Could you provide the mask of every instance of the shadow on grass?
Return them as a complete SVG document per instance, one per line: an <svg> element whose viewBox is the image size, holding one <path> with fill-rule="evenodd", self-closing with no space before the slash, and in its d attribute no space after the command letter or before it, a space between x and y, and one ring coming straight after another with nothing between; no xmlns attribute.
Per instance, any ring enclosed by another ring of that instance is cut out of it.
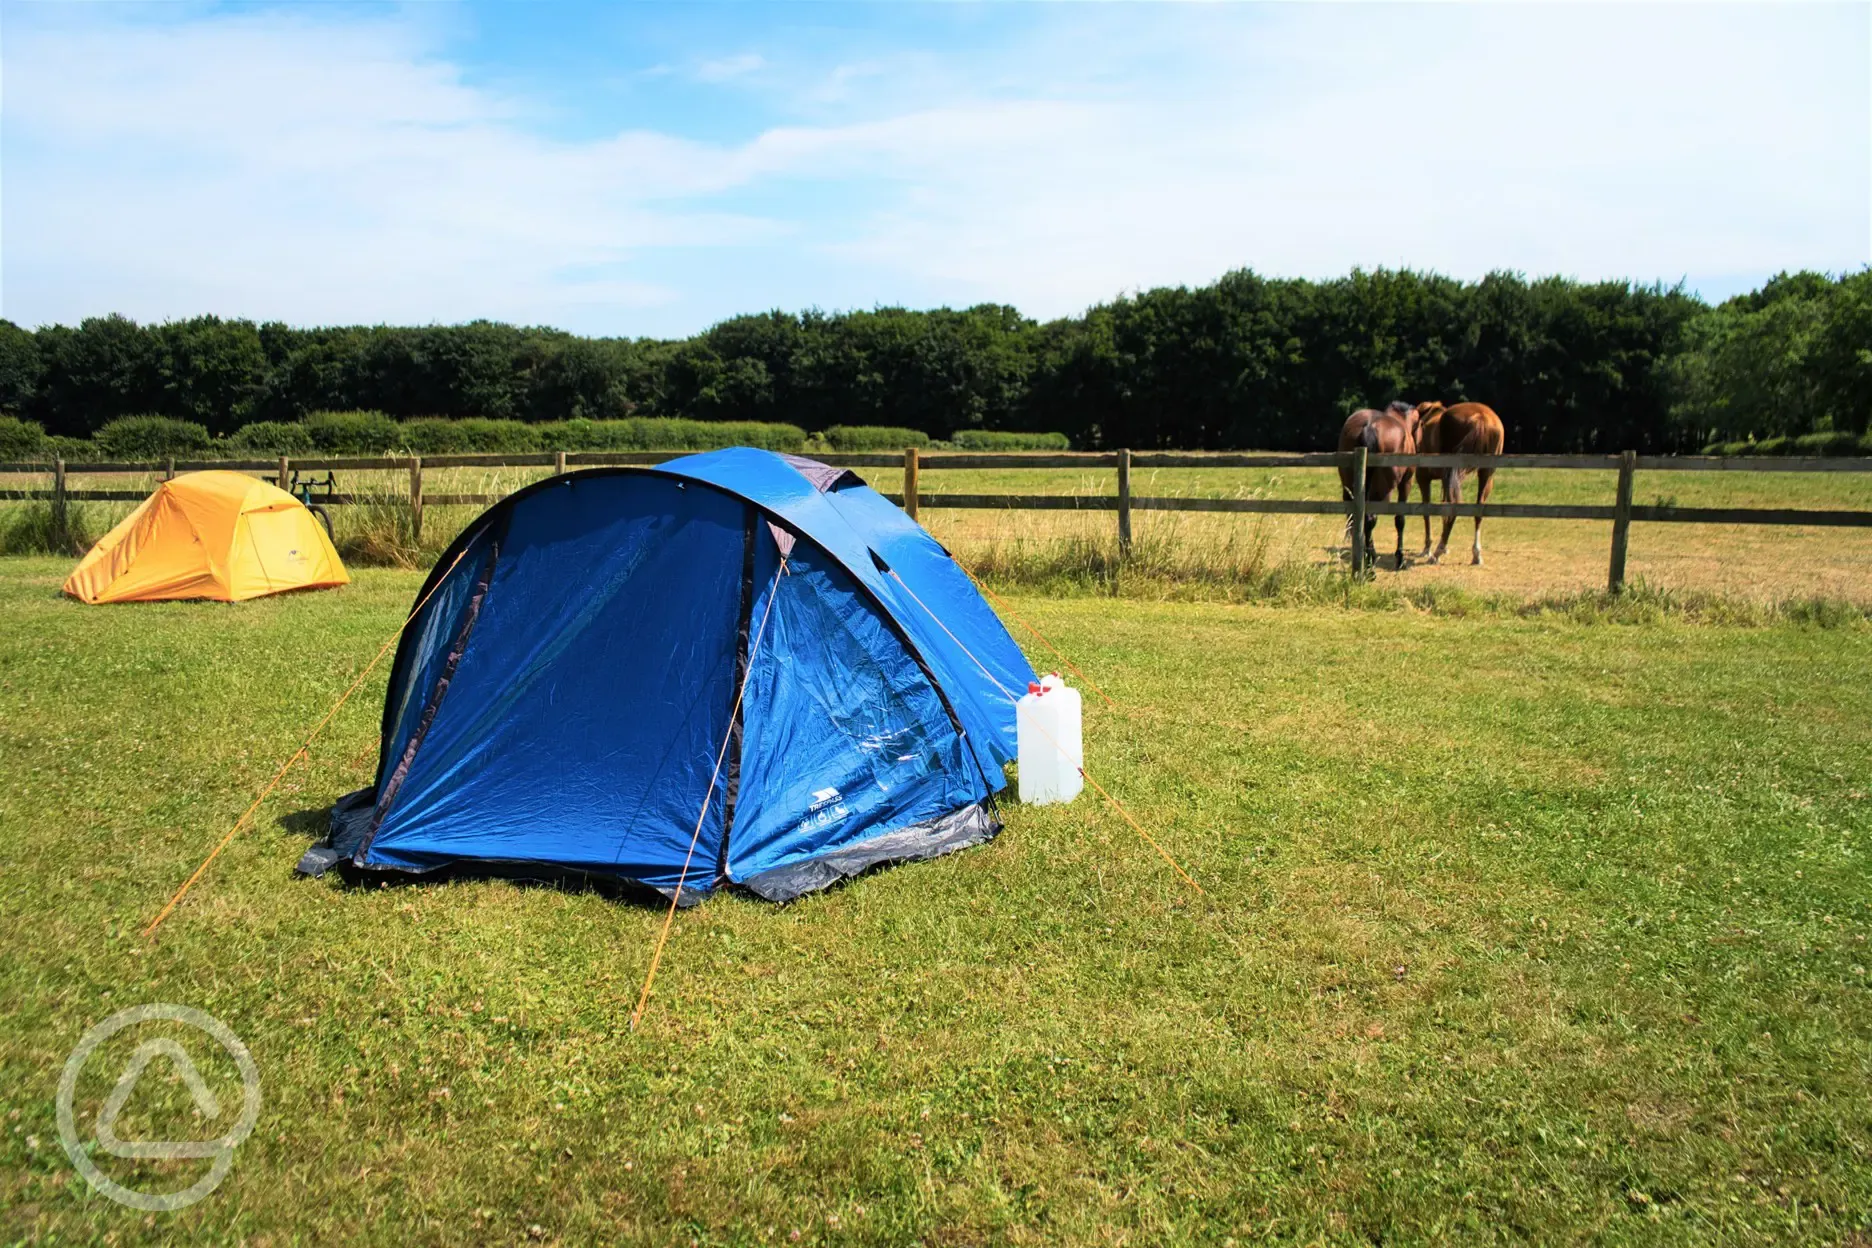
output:
<svg viewBox="0 0 1872 1248"><path fill-rule="evenodd" d="M277 823L287 831L314 841L321 840L329 833L331 808L329 804L324 806L296 811L278 817Z"/></svg>
<svg viewBox="0 0 1872 1248"><path fill-rule="evenodd" d="M670 898L649 886L576 869L525 862L457 864L426 872L360 867L341 859L322 878L336 878L345 892L381 889L430 889L458 882L502 881L524 890L546 890L572 895L591 894L615 902L658 910L666 908ZM689 889L681 902L684 908L697 904L711 894Z"/></svg>
<svg viewBox="0 0 1872 1248"><path fill-rule="evenodd" d="M591 894L613 901L660 910L668 906L669 895L646 885L605 874L535 862L460 862L425 872L359 866L342 858L327 868L322 878L336 877L345 891L376 889L436 887L459 881L505 881L523 889L545 889L572 895ZM279 826L314 843L323 841L329 832L330 807L294 811L279 818ZM819 892L839 891L866 877L919 863L915 861L892 860L876 863L825 885ZM752 898L758 896L740 885L728 883L709 890L686 889L679 904L686 909L719 892L734 893ZM701 879L710 874L706 869L694 873ZM1005 800L1014 805L1011 790Z"/></svg>
<svg viewBox="0 0 1872 1248"><path fill-rule="evenodd" d="M359 867L345 858L331 864L322 878L336 878L345 891L392 888L432 888L458 881L503 880L525 889L548 889L569 894L592 893L614 901L660 909L668 904L668 896L648 886L589 871L534 862L489 862L459 863L427 871ZM314 844L324 841L330 832L330 805L299 810L278 817L279 827ZM689 889L682 903L685 907L703 900L708 893Z"/></svg>

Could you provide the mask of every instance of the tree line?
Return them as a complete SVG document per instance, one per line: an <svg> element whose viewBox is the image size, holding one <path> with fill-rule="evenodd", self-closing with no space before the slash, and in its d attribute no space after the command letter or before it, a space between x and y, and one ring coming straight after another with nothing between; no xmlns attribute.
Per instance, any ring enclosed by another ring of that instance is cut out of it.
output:
<svg viewBox="0 0 1872 1248"><path fill-rule="evenodd" d="M1309 449L1329 445L1348 411L1397 399L1487 402L1503 416L1514 451L1692 450L1710 442L1831 431L1865 434L1872 419L1872 269L1842 276L1796 273L1713 307L1681 288L1494 274L1472 283L1413 271L1356 272L1335 280L1269 279L1243 269L1206 286L1152 289L1095 306L1081 316L1040 323L1011 307L744 314L684 340L598 338L483 321L454 326L301 328L208 316L147 326L115 314L30 330L0 320L0 412L40 423L51 434L81 438L122 416L149 413L193 421L222 436L254 422L299 420L316 411L366 410L398 417L477 417L534 422L642 417L787 422L815 432L836 425L897 425L946 440L966 431L1060 431L1080 447Z"/></svg>

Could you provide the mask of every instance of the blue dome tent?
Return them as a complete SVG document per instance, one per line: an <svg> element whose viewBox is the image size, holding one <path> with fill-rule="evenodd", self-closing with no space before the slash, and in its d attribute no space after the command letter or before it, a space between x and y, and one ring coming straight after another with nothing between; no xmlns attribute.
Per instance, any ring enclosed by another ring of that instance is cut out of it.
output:
<svg viewBox="0 0 1872 1248"><path fill-rule="evenodd" d="M589 873L647 885L686 905L729 883L786 901L877 864L926 858L987 840L1000 829L991 804L1016 749L1014 694L1034 678L1029 663L959 566L930 535L852 473L802 458L742 448L685 457L654 468L597 469L547 479L500 502L471 524L437 563L402 638L388 684L376 782L334 806L330 842L309 852L301 868L315 875L340 859L361 868L421 872L459 865Z"/></svg>

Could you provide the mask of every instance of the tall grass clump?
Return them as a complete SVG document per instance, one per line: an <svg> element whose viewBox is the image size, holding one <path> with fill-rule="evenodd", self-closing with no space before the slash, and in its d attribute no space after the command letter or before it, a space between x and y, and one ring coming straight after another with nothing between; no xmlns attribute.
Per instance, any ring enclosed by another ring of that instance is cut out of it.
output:
<svg viewBox="0 0 1872 1248"><path fill-rule="evenodd" d="M48 439L42 426L10 416L0 415L0 461L18 461L45 457Z"/></svg>
<svg viewBox="0 0 1872 1248"><path fill-rule="evenodd" d="M369 482L365 473L346 477L346 491L361 500L356 504L333 508L334 543L347 564L401 568L428 567L486 507L479 504L426 505L420 541L415 532L407 493L400 483ZM446 491L503 498L539 478L537 469L448 469Z"/></svg>
<svg viewBox="0 0 1872 1248"><path fill-rule="evenodd" d="M343 560L349 564L403 568L423 567L455 534L451 530L437 542L440 529L438 509L425 509L423 542L417 540L407 494L389 489L368 488L351 491L360 501L352 505L332 509L334 524L333 542Z"/></svg>
<svg viewBox="0 0 1872 1248"><path fill-rule="evenodd" d="M206 426L159 415L133 415L111 421L98 430L92 439L98 452L108 459L137 460L176 455L200 455L208 452L214 442Z"/></svg>
<svg viewBox="0 0 1872 1248"><path fill-rule="evenodd" d="M1225 527L1203 526L1199 533L1181 517L1164 516L1137 532L1127 556L1113 533L1028 536L1020 533L989 543L958 543L957 558L975 575L993 583L1046 592L1092 592L1151 598L1334 600L1343 596L1344 573L1315 567L1275 547L1273 527L1263 519Z"/></svg>
<svg viewBox="0 0 1872 1248"><path fill-rule="evenodd" d="M1064 433L1053 432L1043 433L981 430L964 430L956 433L951 440L956 447L966 450L988 452L1010 452L1055 450L1062 451L1070 449L1070 441Z"/></svg>
<svg viewBox="0 0 1872 1248"><path fill-rule="evenodd" d="M78 555L88 550L107 529L107 514L85 503L71 502L67 503L67 525L63 534L58 531L53 507L49 501L39 500L0 505L0 555Z"/></svg>
<svg viewBox="0 0 1872 1248"><path fill-rule="evenodd" d="M883 426L854 426L834 425L824 430L821 436L833 450L843 452L859 452L901 450L907 447L927 448L931 439L923 432L907 428Z"/></svg>
<svg viewBox="0 0 1872 1248"><path fill-rule="evenodd" d="M733 421L710 422L676 418L635 417L608 421L576 419L533 426L538 447L545 450L602 451L710 450L733 446L748 446L775 451L794 452L803 448L807 433L797 425L769 422Z"/></svg>

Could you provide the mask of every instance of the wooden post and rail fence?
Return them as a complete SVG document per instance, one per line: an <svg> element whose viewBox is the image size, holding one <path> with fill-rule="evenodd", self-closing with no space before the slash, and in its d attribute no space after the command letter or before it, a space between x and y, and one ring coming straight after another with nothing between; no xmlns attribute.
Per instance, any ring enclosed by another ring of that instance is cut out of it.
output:
<svg viewBox="0 0 1872 1248"><path fill-rule="evenodd" d="M1872 527L1872 511L1638 505L1633 501L1636 472L1872 473L1872 458L1713 457L1618 455L1376 455L1361 447L1347 453L1241 454L1150 452L973 453L969 452L825 453L815 457L838 467L902 469L903 494L886 494L916 520L924 509L1115 511L1120 554L1131 553L1134 511L1346 516L1350 522L1353 569L1367 566L1364 527L1367 516L1411 516L1610 521L1613 526L1607 579L1611 592L1622 590L1633 522ZM424 471L463 468L551 468L556 475L587 466L652 466L691 452L554 452L534 454L288 457L266 460L179 461L172 457L156 463L0 463L0 474L51 474L50 490L0 488L0 500L51 500L55 535L68 536L70 501L142 501L145 491L70 488L69 476L125 474L174 478L178 472L217 469L272 475L281 488L290 488L293 471L407 471L412 532L420 539L425 506L486 505L500 500L499 494L424 494ZM1611 505L1369 502L1364 498L1365 475L1373 467L1407 467L1469 470L1480 468L1603 471L1618 474ZM1133 469L1268 469L1349 467L1353 483L1350 499L1332 500L1135 496ZM1115 469L1115 493L1094 495L1048 495L924 493L920 477L925 470L1006 469ZM329 505L384 503L384 494L332 493L314 500Z"/></svg>

